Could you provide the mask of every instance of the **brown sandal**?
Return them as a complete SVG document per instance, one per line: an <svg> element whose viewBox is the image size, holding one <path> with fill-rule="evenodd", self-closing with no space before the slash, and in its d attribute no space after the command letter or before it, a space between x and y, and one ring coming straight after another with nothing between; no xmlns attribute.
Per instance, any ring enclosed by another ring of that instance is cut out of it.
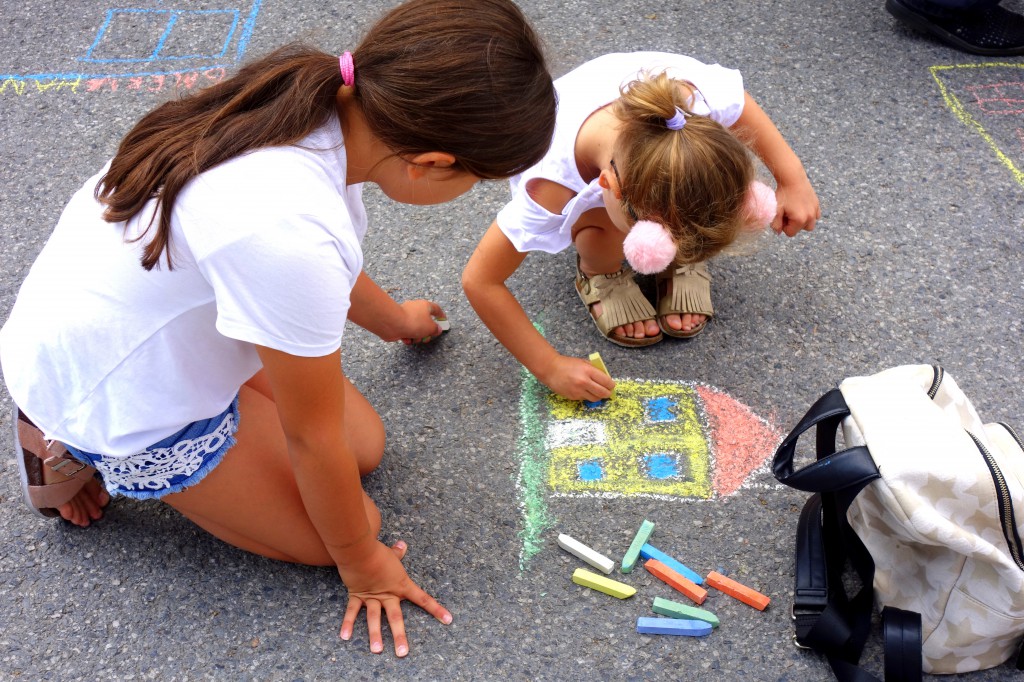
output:
<svg viewBox="0 0 1024 682"><path fill-rule="evenodd" d="M603 336L611 342L624 347L645 347L659 342L664 338L660 332L657 336L638 338L617 336L610 333L617 327L636 322L655 318L655 311L636 283L634 271L628 266L613 274L586 276L580 268L577 256L577 273L575 283L577 292L587 308L588 313ZM599 301L603 307L600 315L595 317L591 307Z"/></svg>
<svg viewBox="0 0 1024 682"><path fill-rule="evenodd" d="M24 499L31 511L44 518L52 518L60 515L57 508L71 500L96 473L95 469L72 457L60 442L45 440L42 431L16 406L13 413L14 431L14 440ZM55 481L46 483L44 476L44 468L61 475Z"/></svg>
<svg viewBox="0 0 1024 682"><path fill-rule="evenodd" d="M714 314L711 298L711 278L705 262L701 263L673 266L657 276L657 287L659 294L657 317L659 326L664 333L675 338L692 338L704 330L708 321ZM687 331L674 329L663 322L663 317L672 314L684 315L689 314L705 315L706 319L699 325ZM668 285L666 280L671 280L671 295L662 295L663 288Z"/></svg>

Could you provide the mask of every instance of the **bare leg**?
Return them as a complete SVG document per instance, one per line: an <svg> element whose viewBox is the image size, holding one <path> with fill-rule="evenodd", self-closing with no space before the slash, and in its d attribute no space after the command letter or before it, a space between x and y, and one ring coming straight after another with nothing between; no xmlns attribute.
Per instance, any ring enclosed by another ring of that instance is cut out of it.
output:
<svg viewBox="0 0 1024 682"><path fill-rule="evenodd" d="M260 372L240 390L240 417L237 441L217 467L198 484L182 492L166 496L162 499L201 527L222 540L242 549L275 559L313 565L333 565L332 560L307 514L293 475L284 435L267 383ZM362 476L375 469L383 455L384 429L380 418L359 391L346 379L346 403L345 428ZM364 491L364 505L374 533L380 533L380 512Z"/></svg>

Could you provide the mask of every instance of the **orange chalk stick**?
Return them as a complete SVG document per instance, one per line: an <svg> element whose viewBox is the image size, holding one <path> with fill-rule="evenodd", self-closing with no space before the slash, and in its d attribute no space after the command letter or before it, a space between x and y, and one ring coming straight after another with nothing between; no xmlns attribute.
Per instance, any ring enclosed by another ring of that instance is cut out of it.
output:
<svg viewBox="0 0 1024 682"><path fill-rule="evenodd" d="M746 586L716 572L710 572L706 580L707 584L759 610L764 610L770 602L770 598Z"/></svg>
<svg viewBox="0 0 1024 682"><path fill-rule="evenodd" d="M650 559L645 562L644 566L650 573L686 596L697 604L703 604L707 596L707 591L656 559Z"/></svg>

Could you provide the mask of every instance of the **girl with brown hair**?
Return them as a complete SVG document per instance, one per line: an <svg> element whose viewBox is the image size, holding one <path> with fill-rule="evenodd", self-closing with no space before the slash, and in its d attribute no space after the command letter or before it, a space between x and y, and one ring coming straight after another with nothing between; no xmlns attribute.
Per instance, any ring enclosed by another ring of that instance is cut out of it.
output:
<svg viewBox="0 0 1024 682"><path fill-rule="evenodd" d="M484 236L463 272L463 285L469 301L491 331L528 370L553 391L569 399L599 400L608 397L615 382L584 359L563 356L537 331L505 283L532 250L558 253L573 244L577 252L576 290L600 332L611 342L628 347L650 346L668 336L690 337L700 332L713 312L706 261L735 241L745 229L770 225L789 236L812 228L820 215L818 200L800 162L772 122L744 90L739 72L674 54L643 52L605 55L584 64L555 82L560 101L555 136L543 161L512 179L512 197ZM634 280L634 271L657 275L658 307L652 306ZM756 181L753 159L745 139L776 178L776 191Z"/></svg>
<svg viewBox="0 0 1024 682"><path fill-rule="evenodd" d="M366 608L371 651L382 652L381 613L388 619L398 656L409 652L399 601L407 598L447 624L452 615L409 578L401 564L406 545L386 546L377 540L382 516L359 482L382 461L385 434L381 418L343 373L339 345L347 318L386 340L425 341L441 333L442 308L429 300L394 301L362 271L361 241L367 229L361 184L371 181L396 202L431 205L456 198L481 179L507 178L530 167L544 155L553 130L556 106L553 87L536 35L511 0L411 0L383 16L354 51L338 57L303 47L286 47L243 67L235 77L149 112L126 136L112 161L74 196L29 274L0 336L0 362L16 408L18 455L26 499L33 510L83 526L99 518L111 495L162 500L217 537L243 549L283 561L335 566L350 595L339 635L349 640L358 612Z"/></svg>

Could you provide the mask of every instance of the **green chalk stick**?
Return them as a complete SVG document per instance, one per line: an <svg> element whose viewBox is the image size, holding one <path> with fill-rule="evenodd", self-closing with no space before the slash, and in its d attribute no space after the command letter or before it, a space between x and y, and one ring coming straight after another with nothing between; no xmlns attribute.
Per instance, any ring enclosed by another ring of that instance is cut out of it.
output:
<svg viewBox="0 0 1024 682"><path fill-rule="evenodd" d="M654 528L654 524L645 519L628 549L622 560L620 569L622 573L628 573L632 571L637 561L641 547L647 542Z"/></svg>
<svg viewBox="0 0 1024 682"><path fill-rule="evenodd" d="M705 622L716 628L720 626L720 621L716 615L708 611L662 598L656 597L653 604L652 609L655 613L678 619L693 619Z"/></svg>

